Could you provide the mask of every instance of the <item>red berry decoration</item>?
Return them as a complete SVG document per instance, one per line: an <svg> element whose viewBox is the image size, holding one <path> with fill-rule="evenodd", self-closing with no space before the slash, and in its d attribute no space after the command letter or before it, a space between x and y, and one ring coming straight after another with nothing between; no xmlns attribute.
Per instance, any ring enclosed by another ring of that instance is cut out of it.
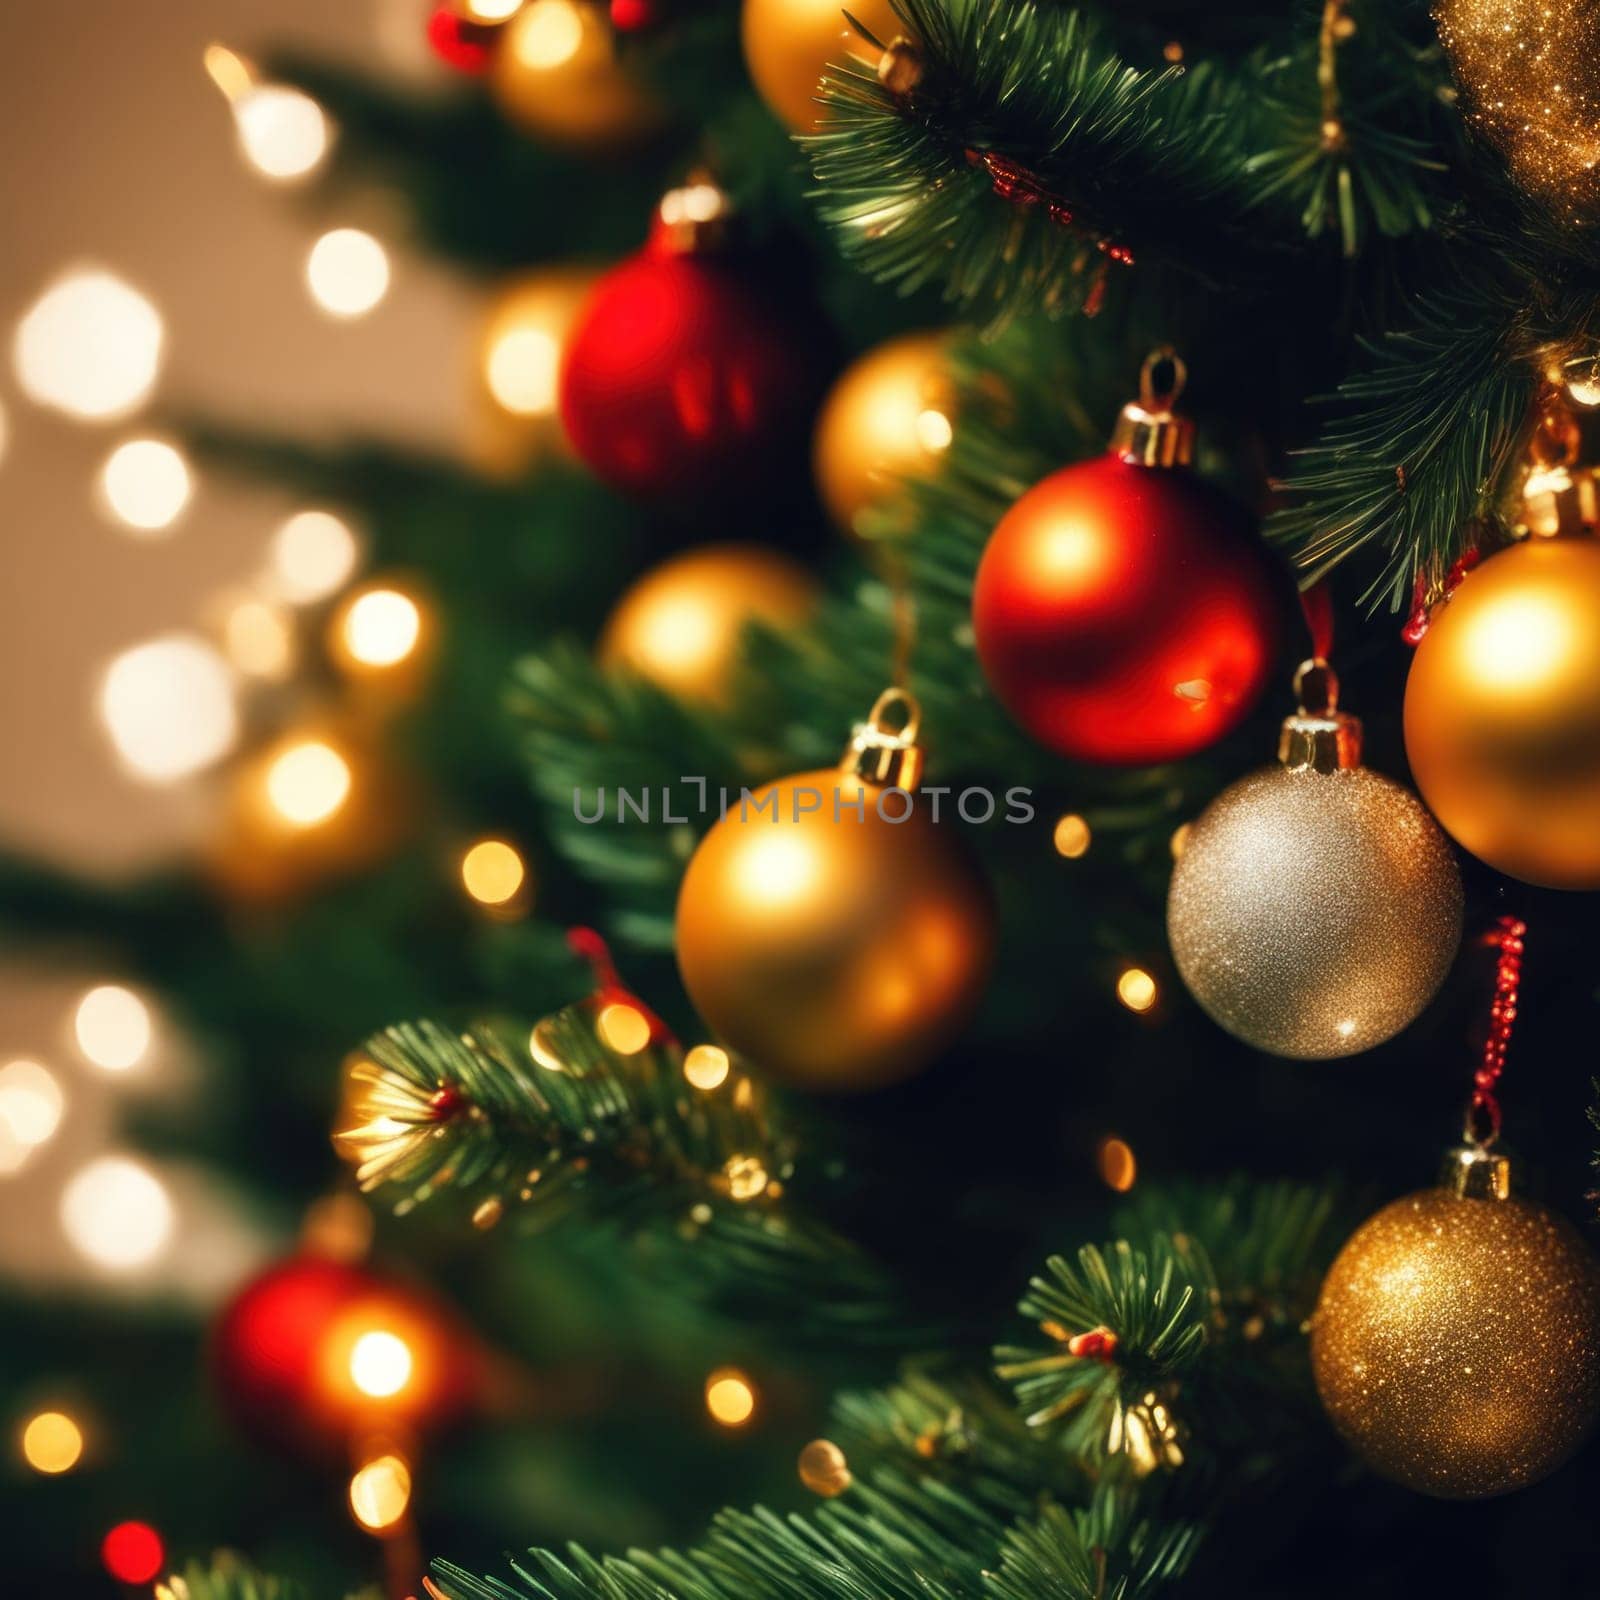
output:
<svg viewBox="0 0 1600 1600"><path fill-rule="evenodd" d="M437 6L430 16L427 25L428 41L438 58L455 71L470 75L481 75L487 71L491 63L494 43L499 31L499 26L475 22L463 16L449 2Z"/></svg>
<svg viewBox="0 0 1600 1600"><path fill-rule="evenodd" d="M998 524L983 554L974 589L974 627L979 661L996 696L1037 741L1065 756L1109 764L1154 764L1187 757L1228 733L1243 719L1267 683L1275 652L1278 606L1272 573L1246 512L1191 472L1193 424L1172 412L1185 372L1171 352L1157 352L1144 365L1140 402L1124 408L1107 454L1051 474L1020 498ZM1157 393L1154 374L1166 365L1174 377L1168 392Z"/></svg>
<svg viewBox="0 0 1600 1600"><path fill-rule="evenodd" d="M560 381L561 412L568 439L597 476L624 491L644 498L723 499L771 479L806 438L819 378L809 322L756 286L726 242L726 199L712 186L700 181L666 195L647 246L600 279L570 338Z"/></svg>

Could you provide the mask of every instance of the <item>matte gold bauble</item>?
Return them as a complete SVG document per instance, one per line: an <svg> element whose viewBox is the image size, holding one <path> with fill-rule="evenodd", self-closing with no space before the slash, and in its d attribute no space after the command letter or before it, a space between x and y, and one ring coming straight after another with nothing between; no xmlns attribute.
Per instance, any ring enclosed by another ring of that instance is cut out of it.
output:
<svg viewBox="0 0 1600 1600"><path fill-rule="evenodd" d="M614 39L602 9L586 0L530 0L505 27L495 49L491 81L492 95L507 117L530 133L555 144L593 148L622 145L653 132L665 122L665 111L618 59Z"/></svg>
<svg viewBox="0 0 1600 1600"><path fill-rule="evenodd" d="M945 1045L979 996L992 945L992 912L986 886L950 826L933 821L931 798L915 793L915 761L882 763L871 751L869 722L842 766L805 772L765 786L727 811L694 852L681 888L676 921L677 957L685 986L701 1016L726 1044L773 1078L822 1092L878 1088L914 1074ZM861 760L865 733L871 760Z"/></svg>
<svg viewBox="0 0 1600 1600"><path fill-rule="evenodd" d="M1463 895L1460 876L1448 844L1415 795L1359 763L1359 724L1330 705L1322 713L1302 713L1286 721L1279 765L1260 770L1225 789L1192 826L1170 882L1167 928L1176 965L1192 995L1216 1022L1258 1049L1301 1060L1340 1057L1372 1048L1407 1026L1429 1002L1451 966L1461 935Z"/></svg>
<svg viewBox="0 0 1600 1600"><path fill-rule="evenodd" d="M894 339L861 356L834 384L819 415L814 442L814 472L820 496L836 523L848 532L860 533L858 518L890 496L899 482L927 476L951 441L954 394L947 361L948 335L941 333L917 333Z"/></svg>
<svg viewBox="0 0 1600 1600"><path fill-rule="evenodd" d="M559 372L571 330L602 268L560 265L519 275L500 287L486 308L472 354L471 384L473 412L472 454L476 463L490 473L509 475L521 471L539 456L565 447L558 411Z"/></svg>
<svg viewBox="0 0 1600 1600"><path fill-rule="evenodd" d="M1445 828L1466 848L1499 871L1537 885L1576 890L1600 889L1600 539L1582 534L1549 538L1532 537L1495 555L1465 577L1446 603L1436 606L1414 658L1407 685L1404 720L1407 753L1418 788Z"/></svg>
<svg viewBox="0 0 1600 1600"><path fill-rule="evenodd" d="M820 595L812 575L789 557L760 547L730 544L700 548L670 559L637 581L614 609L601 636L600 657L604 665L628 670L681 697L720 705L729 698L743 628L757 622L776 629L796 628L813 613Z"/></svg>
<svg viewBox="0 0 1600 1600"><path fill-rule="evenodd" d="M1448 1184L1398 1200L1367 1221L1347 1243L1328 1273L1312 1323L1311 1359L1318 1392L1335 1428L1370 1468L1419 1492L1452 1499L1482 1498L1518 1489L1547 1475L1569 1457L1590 1430L1600 1409L1600 1269L1574 1227L1534 1202L1511 1196L1504 1159L1467 1149L1453 1157Z"/></svg>
<svg viewBox="0 0 1600 1600"><path fill-rule="evenodd" d="M866 0L843 8L837 0L744 0L741 27L745 60L759 93L773 112L795 132L814 133L828 114L816 98L820 79L828 66L854 60L875 71L878 53L850 25L843 14L846 9L886 45L906 34L906 25L894 11L890 0Z"/></svg>

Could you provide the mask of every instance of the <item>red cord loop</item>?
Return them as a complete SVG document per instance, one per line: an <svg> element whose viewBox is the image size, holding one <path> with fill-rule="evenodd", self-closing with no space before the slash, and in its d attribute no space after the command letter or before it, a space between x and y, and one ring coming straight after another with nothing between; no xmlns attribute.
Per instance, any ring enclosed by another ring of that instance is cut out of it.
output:
<svg viewBox="0 0 1600 1600"><path fill-rule="evenodd" d="M1496 1090L1505 1066L1508 1049L1518 1011L1520 981L1527 928L1523 920L1504 914L1484 939L1486 947L1497 949L1496 978L1481 1062L1473 1077L1474 1085L1466 1116L1466 1138L1486 1149L1501 1133L1502 1114Z"/></svg>

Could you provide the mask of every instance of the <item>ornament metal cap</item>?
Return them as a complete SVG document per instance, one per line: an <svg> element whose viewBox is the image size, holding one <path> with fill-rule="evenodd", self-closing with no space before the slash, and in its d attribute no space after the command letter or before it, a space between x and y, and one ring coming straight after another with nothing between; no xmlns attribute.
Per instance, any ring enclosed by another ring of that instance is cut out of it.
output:
<svg viewBox="0 0 1600 1600"><path fill-rule="evenodd" d="M1148 354L1140 370L1140 399L1123 407L1110 440L1110 451L1126 462L1151 467L1189 465L1193 458L1195 428L1191 419L1175 413L1173 409L1186 383L1187 369L1182 359L1171 346L1162 346ZM1158 386L1156 374L1164 372L1169 375L1166 383Z"/></svg>
<svg viewBox="0 0 1600 1600"><path fill-rule="evenodd" d="M877 698L865 722L856 724L840 765L842 772L876 786L912 790L919 784L924 764L924 752L916 742L920 721L920 706L914 696L900 687L889 687ZM891 727L887 721L898 707L903 719L898 728Z"/></svg>
<svg viewBox="0 0 1600 1600"><path fill-rule="evenodd" d="M1459 1198L1487 1200L1506 1200L1511 1193L1511 1164L1508 1158L1480 1144L1464 1144L1447 1151L1441 1171L1440 1185Z"/></svg>
<svg viewBox="0 0 1600 1600"><path fill-rule="evenodd" d="M1594 467L1578 464L1582 435L1576 418L1559 398L1549 399L1529 446L1530 471L1523 485L1523 502L1518 527L1535 538L1592 534L1600 524L1600 476Z"/></svg>
<svg viewBox="0 0 1600 1600"><path fill-rule="evenodd" d="M1361 766L1362 753L1362 725L1360 719L1338 710L1339 681L1333 667L1321 657L1304 660L1296 671L1294 686L1299 705L1297 713L1284 720L1277 753L1281 764L1292 771L1309 770L1325 774Z"/></svg>

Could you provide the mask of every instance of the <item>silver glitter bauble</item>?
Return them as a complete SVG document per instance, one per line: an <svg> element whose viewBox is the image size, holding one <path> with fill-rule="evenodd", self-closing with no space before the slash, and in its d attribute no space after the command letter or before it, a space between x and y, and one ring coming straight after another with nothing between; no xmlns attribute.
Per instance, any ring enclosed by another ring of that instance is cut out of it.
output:
<svg viewBox="0 0 1600 1600"><path fill-rule="evenodd" d="M1168 935L1179 972L1196 1001L1223 1027L1259 1049L1292 1058L1317 1059L1349 1055L1371 1048L1408 1026L1434 996L1453 960L1461 935L1463 894L1458 868L1444 835L1412 792L1356 763L1324 770L1308 765L1266 767L1226 789L1193 825L1172 876L1168 905ZM1341 758L1358 761L1358 723L1343 717L1326 722L1351 744ZM1286 723L1286 753L1291 732L1309 726L1304 718Z"/></svg>

